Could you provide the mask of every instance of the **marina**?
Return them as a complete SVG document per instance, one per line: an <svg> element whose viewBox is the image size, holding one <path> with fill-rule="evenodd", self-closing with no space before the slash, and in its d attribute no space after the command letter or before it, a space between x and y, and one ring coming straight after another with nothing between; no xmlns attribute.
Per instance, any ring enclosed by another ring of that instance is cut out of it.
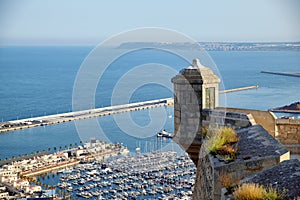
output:
<svg viewBox="0 0 300 200"><path fill-rule="evenodd" d="M0 166L0 188L2 183L11 186L9 187L5 186L11 195L11 199L18 199L22 197L47 197L47 189L53 188L53 185L46 185L36 181L36 177L49 173L68 174L72 173L73 168L82 163L102 162L105 160L118 156L126 156L129 152L127 148L119 144L109 144L92 138L91 141L77 147L55 152L51 154L50 153L42 155L32 155L30 158L13 162ZM11 189L12 186L17 190ZM85 185L85 182L81 183ZM68 196L72 196L69 193ZM65 199L65 194L63 199Z"/></svg>
<svg viewBox="0 0 300 200"><path fill-rule="evenodd" d="M56 193L60 195L70 195L77 199L190 199L192 194L196 171L196 167L186 154L180 156L175 152L169 151L165 152L157 151L152 153L140 154L136 154L123 157L115 158L104 161L96 161L83 163L70 167L66 170L59 171L55 174L44 176L40 176L36 179L43 184L49 184L56 188Z"/></svg>

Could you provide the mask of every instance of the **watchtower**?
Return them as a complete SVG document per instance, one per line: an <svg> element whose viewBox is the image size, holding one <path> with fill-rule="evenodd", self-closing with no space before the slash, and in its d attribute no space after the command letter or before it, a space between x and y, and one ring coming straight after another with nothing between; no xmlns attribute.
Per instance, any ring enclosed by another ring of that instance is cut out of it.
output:
<svg viewBox="0 0 300 200"><path fill-rule="evenodd" d="M174 127L175 135L174 139L184 150L188 152L193 161L196 163L202 142L201 130L202 128L202 121L201 117L203 108L208 108L213 109L218 106L218 85L220 80L209 68L202 66L198 59L194 59L192 65L189 66L181 70L179 74L172 78L172 82L174 86Z"/></svg>

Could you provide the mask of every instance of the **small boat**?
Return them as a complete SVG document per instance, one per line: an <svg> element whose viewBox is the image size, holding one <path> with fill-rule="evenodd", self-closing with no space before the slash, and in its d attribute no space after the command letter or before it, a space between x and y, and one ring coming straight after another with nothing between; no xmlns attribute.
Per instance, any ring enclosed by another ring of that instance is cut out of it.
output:
<svg viewBox="0 0 300 200"><path fill-rule="evenodd" d="M168 132L164 129L162 131L157 133L157 137L158 137L173 138L173 134Z"/></svg>
<svg viewBox="0 0 300 200"><path fill-rule="evenodd" d="M64 169L62 169L56 172L59 173L68 174L73 173L71 172L73 171L68 168Z"/></svg>

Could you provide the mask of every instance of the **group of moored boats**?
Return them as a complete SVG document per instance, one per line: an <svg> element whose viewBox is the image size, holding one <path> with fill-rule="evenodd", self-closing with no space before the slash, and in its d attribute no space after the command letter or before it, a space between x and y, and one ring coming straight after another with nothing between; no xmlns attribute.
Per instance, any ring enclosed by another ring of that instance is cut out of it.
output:
<svg viewBox="0 0 300 200"><path fill-rule="evenodd" d="M123 157L107 161L106 163L100 162L85 163L74 166L64 171L61 171L59 181L57 185L60 189L65 190L77 197L86 199L90 198L95 199L188 199L191 197L196 171L195 166L187 155L179 156L174 152L156 152L145 154L135 155Z"/></svg>

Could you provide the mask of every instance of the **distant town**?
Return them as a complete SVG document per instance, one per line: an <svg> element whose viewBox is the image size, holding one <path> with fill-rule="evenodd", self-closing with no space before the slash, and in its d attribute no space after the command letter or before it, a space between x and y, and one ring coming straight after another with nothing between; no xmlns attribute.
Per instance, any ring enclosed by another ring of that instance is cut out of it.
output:
<svg viewBox="0 0 300 200"><path fill-rule="evenodd" d="M187 43L170 43L158 42L152 43L154 42L129 42L123 43L117 48L127 49L125 48L139 48L147 46L147 47L160 48L169 48L190 49L203 49L207 51L300 51L300 42L244 42L209 42Z"/></svg>

